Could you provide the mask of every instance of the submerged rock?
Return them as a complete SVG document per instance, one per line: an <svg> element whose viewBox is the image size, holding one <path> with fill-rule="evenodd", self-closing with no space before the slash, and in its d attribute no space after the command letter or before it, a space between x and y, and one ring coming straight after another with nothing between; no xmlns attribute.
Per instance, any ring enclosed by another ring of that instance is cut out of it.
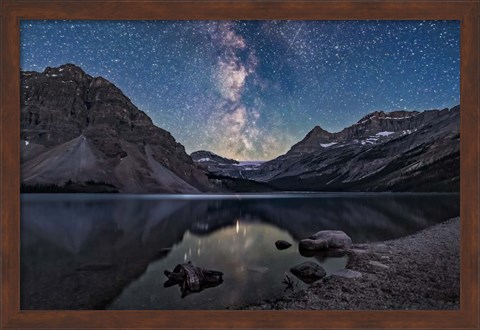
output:
<svg viewBox="0 0 480 330"><path fill-rule="evenodd" d="M320 231L316 233L309 238L312 240L327 240L329 248L335 248L348 249L352 245L352 241L350 237L343 231L326 230L324 231Z"/></svg>
<svg viewBox="0 0 480 330"><path fill-rule="evenodd" d="M287 249L292 246L292 244L284 240L277 240L275 243L277 249L279 250L283 250Z"/></svg>
<svg viewBox="0 0 480 330"><path fill-rule="evenodd" d="M164 287L169 287L175 285L179 285L182 293L182 298L193 292L199 292L207 288L218 286L223 282L223 273L218 271L209 270L194 266L190 262L177 265L172 272L165 270L164 273L169 279L164 283Z"/></svg>
<svg viewBox="0 0 480 330"><path fill-rule="evenodd" d="M290 271L293 274L298 278L304 282L309 284L314 282L326 276L326 272L321 266L316 263L309 261L303 263L291 268Z"/></svg>
<svg viewBox="0 0 480 330"><path fill-rule="evenodd" d="M323 251L328 249L329 247L328 241L323 239L304 239L300 241L299 246L300 249L314 251Z"/></svg>

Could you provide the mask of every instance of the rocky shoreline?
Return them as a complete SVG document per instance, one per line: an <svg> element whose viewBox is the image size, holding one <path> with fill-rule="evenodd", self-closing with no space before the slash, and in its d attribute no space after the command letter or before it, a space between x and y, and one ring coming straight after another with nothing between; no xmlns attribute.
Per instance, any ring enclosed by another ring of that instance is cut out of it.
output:
<svg viewBox="0 0 480 330"><path fill-rule="evenodd" d="M352 271L343 271L336 275L328 276L310 286L308 289L290 293L279 299L266 301L256 304L240 307L240 309L257 310L307 309L324 310L418 310L459 309L460 289L460 218L457 217L403 238L378 243L354 244L347 253L349 258L347 269Z"/></svg>

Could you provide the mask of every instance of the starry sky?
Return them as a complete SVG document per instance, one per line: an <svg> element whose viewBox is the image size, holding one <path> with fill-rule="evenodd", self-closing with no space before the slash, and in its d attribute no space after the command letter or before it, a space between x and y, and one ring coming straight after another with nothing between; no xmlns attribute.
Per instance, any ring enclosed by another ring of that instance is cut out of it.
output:
<svg viewBox="0 0 480 330"><path fill-rule="evenodd" d="M332 133L353 124L366 114L375 111L442 109L459 104L460 28L458 21L21 21L21 70L43 71L47 66L53 67L72 62L92 76L103 76L121 89L138 108L146 112L156 125L169 131L190 152L203 149L240 160L268 160L286 152L292 145L300 140L317 124Z"/></svg>

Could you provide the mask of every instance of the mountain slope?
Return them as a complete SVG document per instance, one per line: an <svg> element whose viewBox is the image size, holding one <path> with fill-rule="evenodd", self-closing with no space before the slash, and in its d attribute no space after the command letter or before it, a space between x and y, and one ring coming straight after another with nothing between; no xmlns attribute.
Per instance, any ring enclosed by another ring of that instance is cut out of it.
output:
<svg viewBox="0 0 480 330"><path fill-rule="evenodd" d="M330 133L317 126L285 154L250 171L241 173L243 178L267 183L278 190L315 191L459 191L460 106L451 109L432 110L421 112L398 111L394 112L374 112L362 118L359 122L336 133ZM230 175L239 177L235 171L229 171Z"/></svg>
<svg viewBox="0 0 480 330"><path fill-rule="evenodd" d="M320 150L320 147L327 148L336 144L345 143L375 144L378 140L383 141L403 135L408 134L418 129L428 123L441 119L449 110L446 109L442 110L430 110L422 112L414 111L398 111L390 112L376 111L367 115L362 118L355 124L346 128L339 132L335 133L328 132L317 126L309 132L303 140L296 144L290 149L289 153L298 152L311 152Z"/></svg>
<svg viewBox="0 0 480 330"><path fill-rule="evenodd" d="M202 171L198 170L182 145L175 141L170 133L154 125L150 118L136 107L115 85L101 77L94 78L72 63L55 68L46 68L44 72L21 72L21 129L22 149L22 183L27 185L42 184L61 185L70 180L77 182L95 181L114 185L120 192L174 192L191 193L216 189Z"/></svg>
<svg viewBox="0 0 480 330"><path fill-rule="evenodd" d="M294 146L287 154L262 166L260 171L250 178L265 181L280 189L297 190L337 190L360 191L458 191L459 183L459 131L460 107L449 109L419 113L401 114L406 119L380 119L374 115L355 125L333 135L330 139L337 143L326 146L322 137L312 143L313 136Z"/></svg>

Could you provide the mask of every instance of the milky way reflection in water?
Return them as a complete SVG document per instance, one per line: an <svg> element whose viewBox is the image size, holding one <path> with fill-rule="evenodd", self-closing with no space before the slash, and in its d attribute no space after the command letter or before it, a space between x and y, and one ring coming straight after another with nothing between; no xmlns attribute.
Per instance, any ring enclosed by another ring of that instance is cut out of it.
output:
<svg viewBox="0 0 480 330"><path fill-rule="evenodd" d="M328 258L300 256L296 246L297 241L318 231L327 229L342 230L349 234L355 243L380 241L398 238L459 215L459 194L337 194L215 195L158 195L60 194L50 195L22 194L21 214L21 309L221 309L281 296L285 287L281 282L292 266L307 260L315 261L324 267L328 274L346 265L346 257ZM189 260L197 266L224 272L224 281L221 285L181 298L178 286L163 288L166 278L163 271ZM274 244L280 238L294 243L293 247L279 252ZM298 289L307 286L298 280Z"/></svg>

